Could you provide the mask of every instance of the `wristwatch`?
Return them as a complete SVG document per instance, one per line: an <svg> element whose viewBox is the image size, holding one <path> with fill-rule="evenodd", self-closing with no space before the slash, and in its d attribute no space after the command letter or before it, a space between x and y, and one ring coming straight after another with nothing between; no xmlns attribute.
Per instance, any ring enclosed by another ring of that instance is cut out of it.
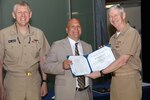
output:
<svg viewBox="0 0 150 100"><path fill-rule="evenodd" d="M48 83L48 81L46 80L42 80L42 82L44 82Z"/></svg>
<svg viewBox="0 0 150 100"><path fill-rule="evenodd" d="M106 75L101 71L103 70L100 71L101 77L104 77Z"/></svg>

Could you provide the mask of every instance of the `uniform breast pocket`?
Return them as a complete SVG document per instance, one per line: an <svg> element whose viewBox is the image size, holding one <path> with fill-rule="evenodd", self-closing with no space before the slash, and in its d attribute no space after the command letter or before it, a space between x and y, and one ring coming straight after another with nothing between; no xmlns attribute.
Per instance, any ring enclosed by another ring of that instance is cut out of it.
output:
<svg viewBox="0 0 150 100"><path fill-rule="evenodd" d="M20 48L22 48L18 45L20 44L14 43L10 43L6 45L5 49L5 53L11 57L15 57L19 55L21 51Z"/></svg>
<svg viewBox="0 0 150 100"><path fill-rule="evenodd" d="M6 60L11 63L12 62L16 63L15 62L17 63L19 56L20 55L21 55L22 50L20 50L20 48L18 44L16 43L10 43L6 45L5 49L4 53L5 51L5 60Z"/></svg>
<svg viewBox="0 0 150 100"><path fill-rule="evenodd" d="M38 58L40 53L40 49L41 50L39 42L35 41L36 42L31 42L30 46L31 54L34 58Z"/></svg>

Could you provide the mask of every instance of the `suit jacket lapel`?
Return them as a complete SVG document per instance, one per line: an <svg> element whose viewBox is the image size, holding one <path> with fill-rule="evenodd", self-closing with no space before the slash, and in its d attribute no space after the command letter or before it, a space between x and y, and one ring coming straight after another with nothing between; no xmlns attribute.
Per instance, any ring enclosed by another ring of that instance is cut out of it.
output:
<svg viewBox="0 0 150 100"><path fill-rule="evenodd" d="M82 43L82 39L81 42L83 50L83 54L86 55L84 54L89 54L89 49L85 46L87 45L84 45L83 41Z"/></svg>
<svg viewBox="0 0 150 100"><path fill-rule="evenodd" d="M68 38L65 38L64 41L64 45L63 45L66 50L66 54L69 55L73 55L72 52L71 46L69 41Z"/></svg>

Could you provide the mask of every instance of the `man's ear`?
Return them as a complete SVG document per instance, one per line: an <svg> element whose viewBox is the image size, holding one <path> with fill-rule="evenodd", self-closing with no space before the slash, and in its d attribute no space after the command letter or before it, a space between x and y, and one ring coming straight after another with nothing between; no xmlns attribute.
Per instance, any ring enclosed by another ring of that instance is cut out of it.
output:
<svg viewBox="0 0 150 100"><path fill-rule="evenodd" d="M32 16L32 10L30 13L30 19Z"/></svg>
<svg viewBox="0 0 150 100"><path fill-rule="evenodd" d="M126 17L126 13L124 11L123 15L123 19L127 18Z"/></svg>
<svg viewBox="0 0 150 100"><path fill-rule="evenodd" d="M12 12L12 16L15 20L16 19L15 14L16 13Z"/></svg>
<svg viewBox="0 0 150 100"><path fill-rule="evenodd" d="M68 34L68 28L66 26L66 31Z"/></svg>

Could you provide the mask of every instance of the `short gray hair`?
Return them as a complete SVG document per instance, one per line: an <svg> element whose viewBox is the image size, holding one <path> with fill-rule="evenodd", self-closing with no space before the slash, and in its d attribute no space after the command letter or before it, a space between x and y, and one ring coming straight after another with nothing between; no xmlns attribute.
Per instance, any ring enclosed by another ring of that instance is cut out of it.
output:
<svg viewBox="0 0 150 100"><path fill-rule="evenodd" d="M29 4L25 1L21 1L21 2L16 3L13 8L13 12L17 12L16 11L18 5L22 6L26 6L28 9L30 13L31 11L31 9Z"/></svg>
<svg viewBox="0 0 150 100"><path fill-rule="evenodd" d="M113 9L118 9L121 13L125 13L125 11L123 7L119 4L115 4L117 5L113 5L113 6L109 8L108 13Z"/></svg>

